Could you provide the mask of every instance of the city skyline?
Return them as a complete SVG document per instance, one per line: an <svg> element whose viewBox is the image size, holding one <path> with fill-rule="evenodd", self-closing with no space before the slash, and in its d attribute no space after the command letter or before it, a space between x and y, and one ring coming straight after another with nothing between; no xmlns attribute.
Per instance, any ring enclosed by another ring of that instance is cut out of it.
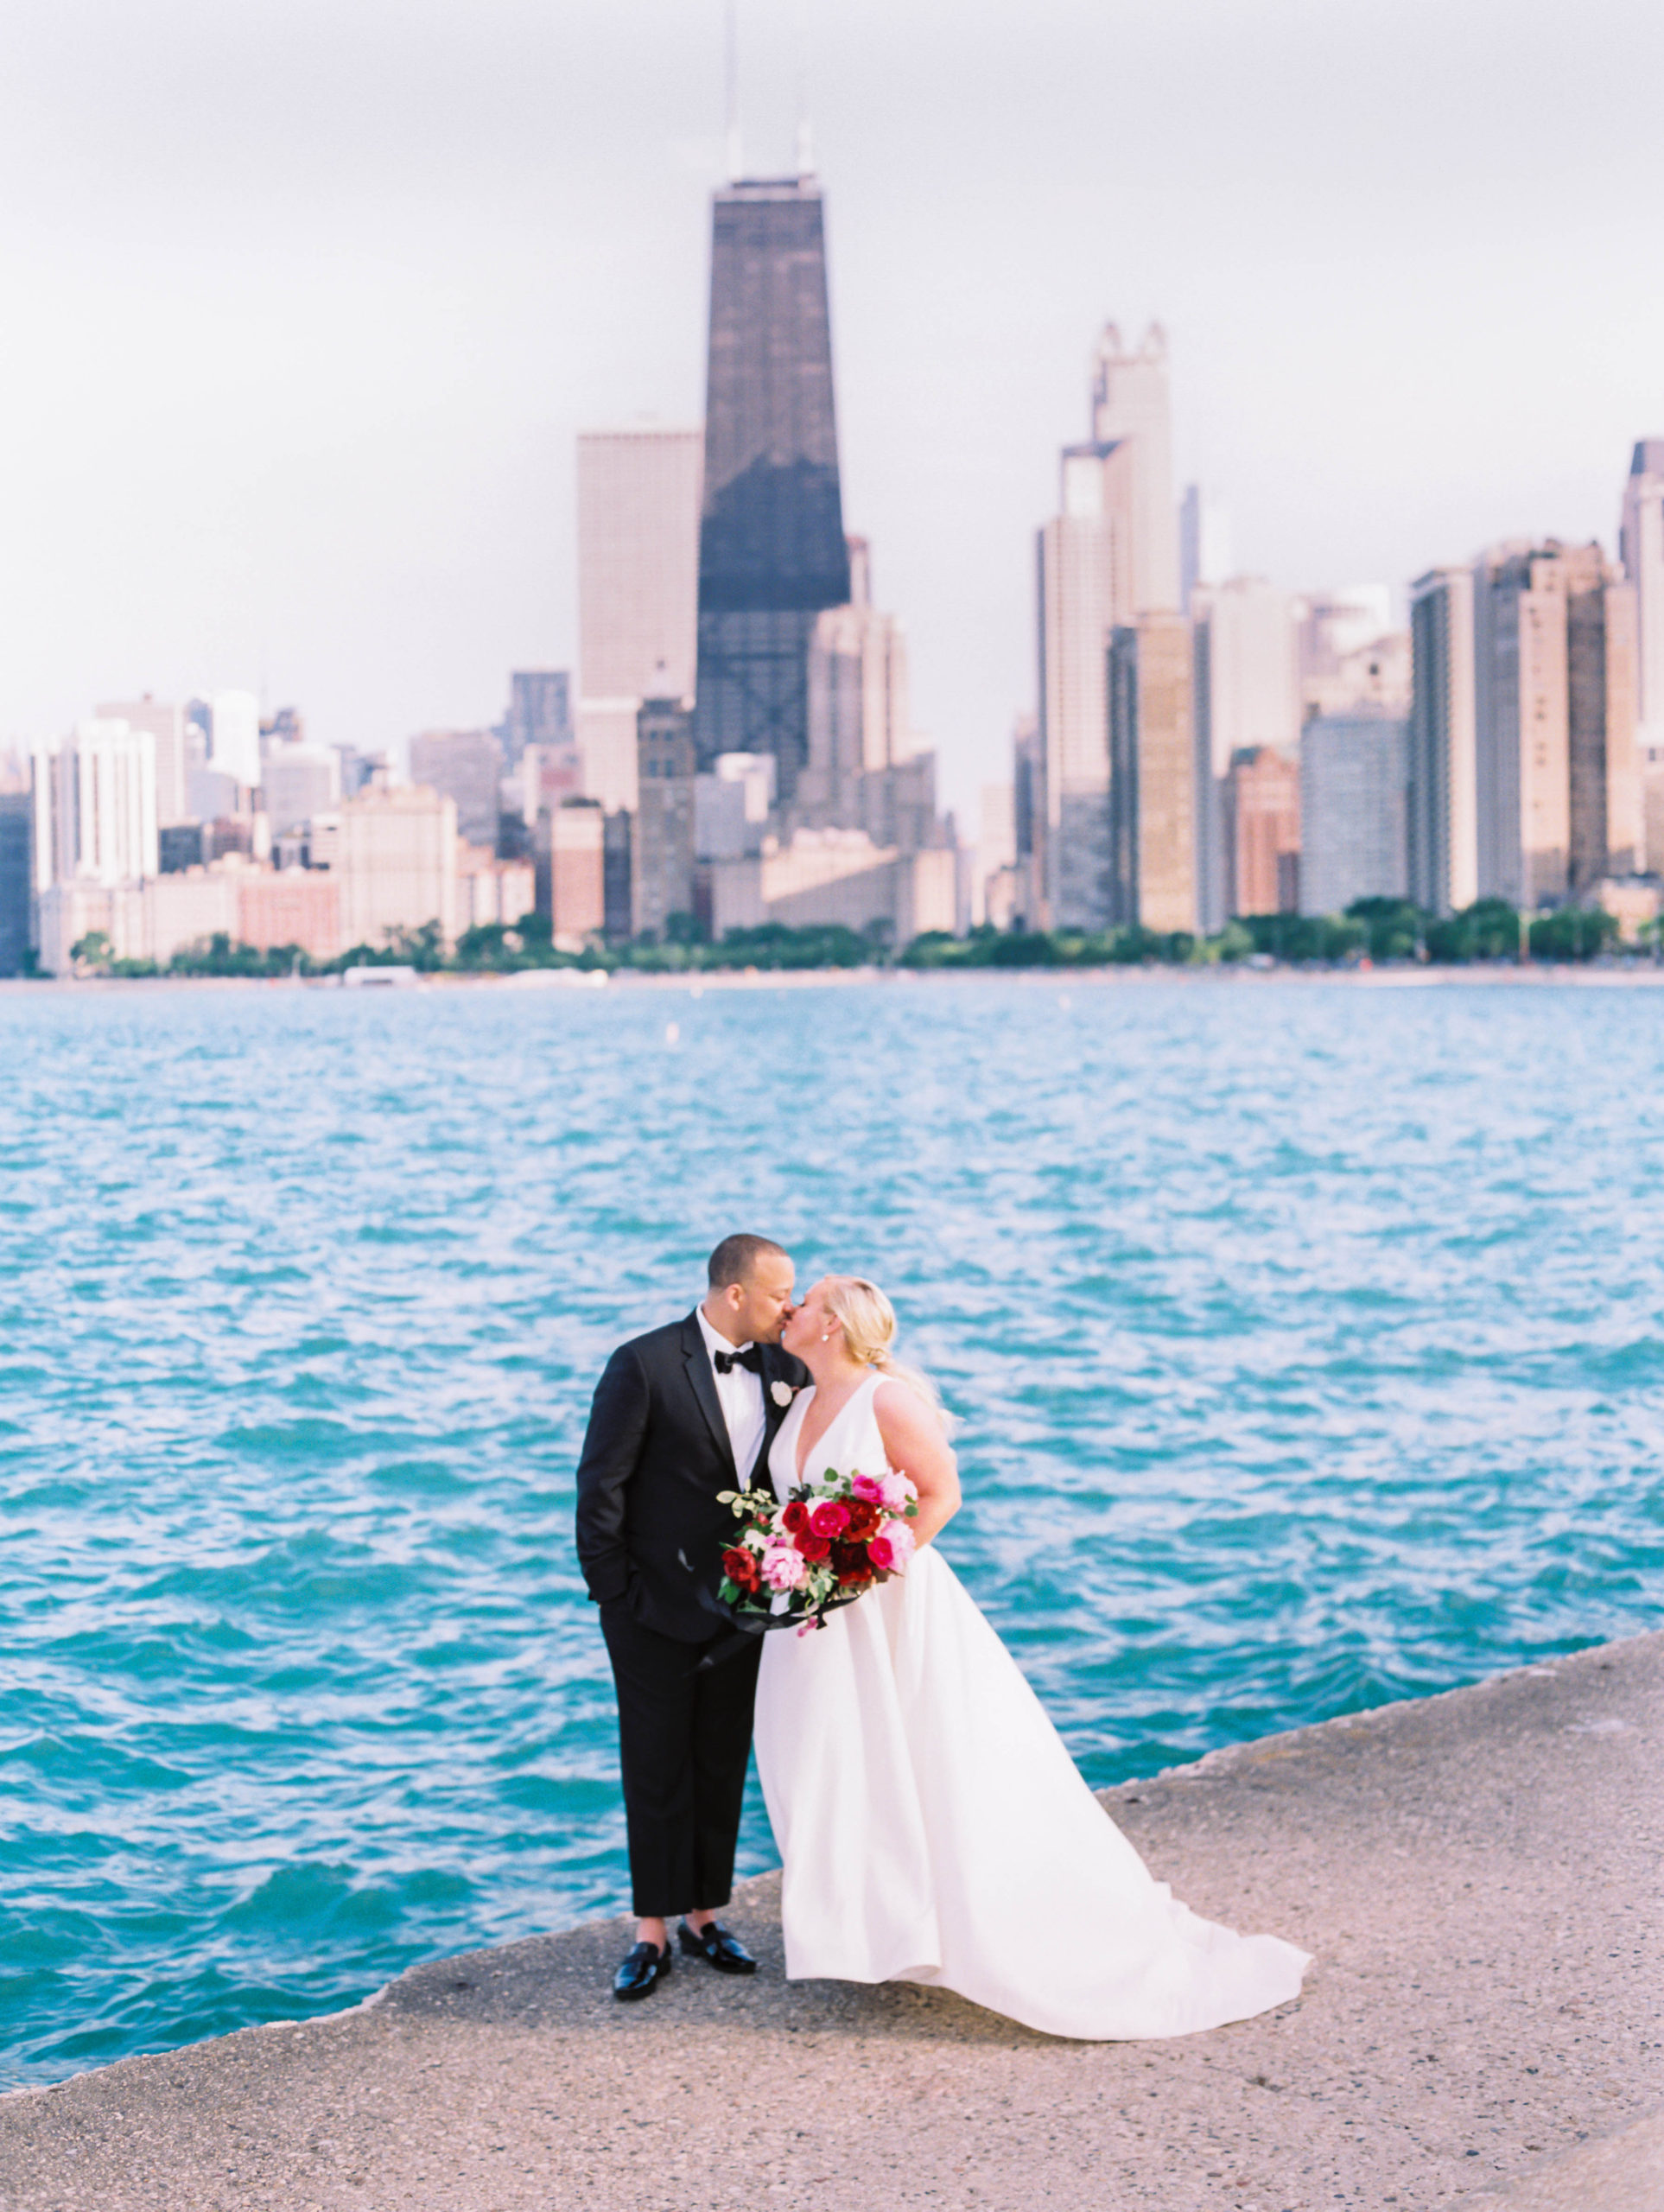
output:
<svg viewBox="0 0 1664 2212"><path fill-rule="evenodd" d="M1567 58L1546 8L1511 10L1507 73L1474 113L1458 95L1497 67L1489 7L1443 10L1439 72L1417 76L1414 23L1362 9L1323 27L1270 7L1252 39L1206 4L1167 25L1146 10L1045 10L1024 29L974 16L951 42L917 8L881 22L810 9L805 34L820 164L835 197L832 308L848 525L880 547L886 601L906 613L918 721L942 753L945 797L968 816L1032 688L1027 556L1096 328L1162 320L1173 346L1176 480L1199 480L1233 511L1239 567L1295 589L1366 575L1394 585L1515 533L1616 545L1611 486L1635 442L1657 433L1663 311L1635 277L1659 155L1625 117L1664 34L1649 11L1595 8ZM324 80L308 24L260 14L200 39L163 14L137 61L120 21L92 6L111 34L97 57L40 13L7 111L22 227L7 251L35 340L11 365L13 408L35 431L19 481L10 583L23 648L0 687L0 736L66 728L98 699L248 687L302 702L320 738L375 747L495 714L503 669L575 662L572 435L645 407L679 422L701 412L708 192L721 170L717 26L663 10L550 29L507 6L469 29L417 11L391 79L350 118L307 89ZM771 30L744 10L748 165L788 164L795 106ZM198 118L190 163L151 137L113 163L131 67ZM339 83L367 87L378 57L368 18L349 6L331 35ZM1338 70L1348 89L1331 114L1312 89ZM1116 130L1086 130L1089 83Z"/></svg>

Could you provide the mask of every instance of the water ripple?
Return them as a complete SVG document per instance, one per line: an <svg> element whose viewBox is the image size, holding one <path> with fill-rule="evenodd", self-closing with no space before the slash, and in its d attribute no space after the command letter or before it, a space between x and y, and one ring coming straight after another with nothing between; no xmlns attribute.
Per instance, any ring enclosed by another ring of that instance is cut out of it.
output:
<svg viewBox="0 0 1664 2212"><path fill-rule="evenodd" d="M1658 1068L1664 995L1644 988L1387 991L1285 983L988 979L847 987L559 995L441 989L370 999L279 988L0 991L0 2044L17 2080L353 2000L416 1955L570 1922L625 1895L610 1686L570 1550L571 1471L594 1372L619 1336L687 1309L709 1244L739 1224L790 1241L807 1275L834 1264L877 1274L958 1414L969 1506L944 1546L1017 1652L1094 1782L1656 1623L1664 1587L1664 1166ZM772 1856L754 1793L743 1844L749 1867Z"/></svg>

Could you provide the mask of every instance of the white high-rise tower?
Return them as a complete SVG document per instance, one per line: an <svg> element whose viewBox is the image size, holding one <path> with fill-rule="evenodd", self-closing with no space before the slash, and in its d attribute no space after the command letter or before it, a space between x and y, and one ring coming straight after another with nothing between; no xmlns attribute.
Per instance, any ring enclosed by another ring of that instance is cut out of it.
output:
<svg viewBox="0 0 1664 2212"><path fill-rule="evenodd" d="M1174 501L1167 346L1162 326L1152 324L1136 351L1124 346L1116 325L1106 325L1094 357L1093 437L1102 446L1129 442L1132 447L1130 503L1132 530L1130 588L1133 614L1178 610L1180 584L1178 519Z"/></svg>
<svg viewBox="0 0 1664 2212"><path fill-rule="evenodd" d="M1635 741L1644 812L1642 865L1654 872L1664 868L1664 438L1639 440L1634 448L1630 474L1625 483L1620 532L1620 555L1626 577L1635 593L1636 709Z"/></svg>
<svg viewBox="0 0 1664 2212"><path fill-rule="evenodd" d="M1643 742L1664 748L1664 438L1642 440L1635 445L1630 474L1625 484L1620 532L1621 556L1627 579L1635 588L1637 624L1637 725Z"/></svg>
<svg viewBox="0 0 1664 2212"><path fill-rule="evenodd" d="M582 433L578 439L577 480L581 688L575 718L587 792L609 810L634 810L637 798L637 716L642 700L651 694L692 703L695 680L698 543L703 437L700 429L644 426Z"/></svg>
<svg viewBox="0 0 1664 2212"><path fill-rule="evenodd" d="M1124 347L1118 327L1108 325L1092 358L1091 442L1065 448L1061 457L1060 512L1039 533L1040 749L1044 809L1038 828L1044 909L1052 927L1093 930L1108 925L1114 906L1109 831L1110 765L1107 660L1110 632L1149 613L1178 612L1179 606L1178 533L1172 479L1165 334L1153 325L1135 352Z"/></svg>

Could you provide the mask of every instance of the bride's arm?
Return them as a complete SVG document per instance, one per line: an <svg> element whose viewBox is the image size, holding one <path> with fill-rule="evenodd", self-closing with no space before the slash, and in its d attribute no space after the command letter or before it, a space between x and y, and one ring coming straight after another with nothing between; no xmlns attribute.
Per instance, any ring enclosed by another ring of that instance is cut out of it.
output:
<svg viewBox="0 0 1664 2212"><path fill-rule="evenodd" d="M927 1545L960 1508L961 1494L955 1459L936 1410L906 1383L892 1382L882 1383L874 1394L873 1408L890 1467L911 1478L918 1491L918 1513L910 1524L918 1545Z"/></svg>

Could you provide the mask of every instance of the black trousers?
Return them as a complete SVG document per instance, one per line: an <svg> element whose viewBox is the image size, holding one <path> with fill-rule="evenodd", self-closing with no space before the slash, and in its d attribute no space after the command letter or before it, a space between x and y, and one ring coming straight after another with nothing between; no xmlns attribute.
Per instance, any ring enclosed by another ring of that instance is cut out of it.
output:
<svg viewBox="0 0 1664 2212"><path fill-rule="evenodd" d="M716 1910L729 1902L752 1731L762 1638L702 1674L696 1664L710 1644L678 1642L641 1625L621 1602L600 1607L602 1627L616 1685L633 1910L638 1917L666 1917L697 1910Z"/></svg>

